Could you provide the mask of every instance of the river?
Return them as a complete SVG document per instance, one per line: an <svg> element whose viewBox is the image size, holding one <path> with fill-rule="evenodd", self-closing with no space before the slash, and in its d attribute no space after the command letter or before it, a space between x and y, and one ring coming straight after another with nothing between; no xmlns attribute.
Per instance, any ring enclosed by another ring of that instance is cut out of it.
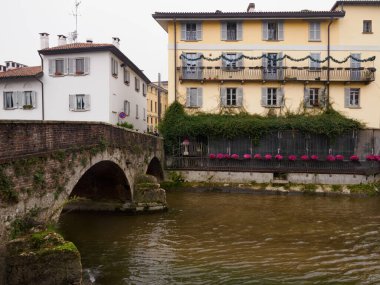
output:
<svg viewBox="0 0 380 285"><path fill-rule="evenodd" d="M138 216L106 215L91 213L64 213L60 220L59 229L66 239L73 241L81 252L85 278L91 280L93 284L113 285L124 284L337 284L380 284L380 198L325 197L309 196L271 196L236 194L204 193L168 193L167 198L170 209L168 212Z"/></svg>

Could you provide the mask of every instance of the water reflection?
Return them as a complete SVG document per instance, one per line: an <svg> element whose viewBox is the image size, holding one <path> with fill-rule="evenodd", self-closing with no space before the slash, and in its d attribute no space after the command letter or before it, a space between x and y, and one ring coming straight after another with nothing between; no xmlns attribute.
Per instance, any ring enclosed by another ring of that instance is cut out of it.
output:
<svg viewBox="0 0 380 285"><path fill-rule="evenodd" d="M61 229L65 237L75 242L82 253L82 262L95 284L338 284L380 284L380 199L359 199L347 198L264 196L221 194L178 193L168 195L168 201L171 209L168 213L140 216L130 216L83 214L67 214L61 218Z"/></svg>

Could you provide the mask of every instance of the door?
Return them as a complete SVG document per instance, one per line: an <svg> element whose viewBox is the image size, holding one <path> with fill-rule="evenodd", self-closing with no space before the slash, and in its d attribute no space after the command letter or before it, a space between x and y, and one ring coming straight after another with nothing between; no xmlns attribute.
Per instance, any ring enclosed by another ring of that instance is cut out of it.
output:
<svg viewBox="0 0 380 285"><path fill-rule="evenodd" d="M361 63L355 60L353 58L358 59L360 60L361 58L361 54L351 54L352 58L351 59L350 65L351 71L350 77L351 81L360 81L361 77L361 72L360 67L361 69Z"/></svg>

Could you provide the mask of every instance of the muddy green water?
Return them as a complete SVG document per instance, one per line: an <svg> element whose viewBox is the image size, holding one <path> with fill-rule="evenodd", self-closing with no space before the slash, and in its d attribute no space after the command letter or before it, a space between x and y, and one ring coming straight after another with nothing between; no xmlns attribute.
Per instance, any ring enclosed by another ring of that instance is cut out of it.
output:
<svg viewBox="0 0 380 285"><path fill-rule="evenodd" d="M140 216L107 215L78 213L64 214L59 222L62 234L77 245L82 255L82 260L86 278L94 284L114 285L121 284L380 284L380 198L319 197L297 196L265 196L236 194L202 193L168 193L168 201L170 208L169 212Z"/></svg>

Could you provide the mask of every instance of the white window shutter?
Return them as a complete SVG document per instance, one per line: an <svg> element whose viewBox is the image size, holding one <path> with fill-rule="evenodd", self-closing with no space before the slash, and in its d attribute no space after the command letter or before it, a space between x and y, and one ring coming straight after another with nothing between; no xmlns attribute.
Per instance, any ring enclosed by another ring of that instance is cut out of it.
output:
<svg viewBox="0 0 380 285"><path fill-rule="evenodd" d="M198 107L202 107L203 105L203 89L201 88L197 88L197 98L198 96L197 105Z"/></svg>
<svg viewBox="0 0 380 285"><path fill-rule="evenodd" d="M244 65L244 58L242 57L243 55L243 53L237 53L237 58L242 58L236 62L236 66L239 68L242 68Z"/></svg>
<svg viewBox="0 0 380 285"><path fill-rule="evenodd" d="M310 102L310 89L308 88L304 88L304 106L305 108L309 108L311 107Z"/></svg>
<svg viewBox="0 0 380 285"><path fill-rule="evenodd" d="M32 105L35 110L37 107L37 93L36 91L32 91L32 96L31 94L32 98Z"/></svg>
<svg viewBox="0 0 380 285"><path fill-rule="evenodd" d="M227 40L227 24L226 22L222 22L221 25L221 40L223 41Z"/></svg>
<svg viewBox="0 0 380 285"><path fill-rule="evenodd" d="M262 23L262 39L264 40L268 40L268 22L264 21Z"/></svg>
<svg viewBox="0 0 380 285"><path fill-rule="evenodd" d="M277 64L279 68L277 71L277 76L279 80L282 80L283 78L284 73L282 68L283 66L283 60L281 60L277 62ZM282 52L280 53L277 54L278 59L283 57L283 53Z"/></svg>
<svg viewBox="0 0 380 285"><path fill-rule="evenodd" d="M86 74L86 75L90 74L90 59L91 58L88 57L84 58L84 74Z"/></svg>
<svg viewBox="0 0 380 285"><path fill-rule="evenodd" d="M315 33L316 35L315 40L319 40L317 41L321 40L321 26L319 22L316 23L316 28Z"/></svg>
<svg viewBox="0 0 380 285"><path fill-rule="evenodd" d="M3 92L3 109L6 110L6 92Z"/></svg>
<svg viewBox="0 0 380 285"><path fill-rule="evenodd" d="M181 23L181 39L182 41L186 41L186 23Z"/></svg>
<svg viewBox="0 0 380 285"><path fill-rule="evenodd" d="M200 41L200 39L201 41L203 36L202 33L203 35L202 30L202 23L200 22L198 23L196 23L196 39Z"/></svg>
<svg viewBox="0 0 380 285"><path fill-rule="evenodd" d="M242 22L238 22L237 25L237 40L243 40L243 24Z"/></svg>
<svg viewBox="0 0 380 285"><path fill-rule="evenodd" d="M15 107L18 108L22 109L25 104L25 93L21 91L16 91L18 92L14 92L14 94L17 93L17 97L16 101L13 101L17 103L15 103Z"/></svg>
<svg viewBox="0 0 380 285"><path fill-rule="evenodd" d="M55 68L56 70L55 63L55 59L49 59L49 75L53 76L55 73Z"/></svg>
<svg viewBox="0 0 380 285"><path fill-rule="evenodd" d="M268 91L266 87L262 87L261 105L261 106L266 107L268 102L268 94L267 96L268 92Z"/></svg>
<svg viewBox="0 0 380 285"><path fill-rule="evenodd" d="M280 88L278 88L278 100L277 102L278 106L282 107L285 106L285 99L284 88L282 87Z"/></svg>
<svg viewBox="0 0 380 285"><path fill-rule="evenodd" d="M227 89L222 87L220 91L221 93L221 105L222 107L227 106Z"/></svg>
<svg viewBox="0 0 380 285"><path fill-rule="evenodd" d="M69 110L71 111L75 111L76 101L75 103L76 99L75 101L76 98L75 97L77 96L73 95L69 95Z"/></svg>
<svg viewBox="0 0 380 285"><path fill-rule="evenodd" d="M344 102L344 106L345 108L349 108L350 106L350 88L345 88L344 92L345 90L344 97L345 95Z"/></svg>
<svg viewBox="0 0 380 285"><path fill-rule="evenodd" d="M223 59L227 57L227 54L226 53L222 53L222 67L224 70L227 66L227 63L230 63L225 59Z"/></svg>
<svg viewBox="0 0 380 285"><path fill-rule="evenodd" d="M68 61L68 74L70 75L74 75L76 71L76 60L73 58L69 58Z"/></svg>
<svg viewBox="0 0 380 285"><path fill-rule="evenodd" d="M69 63L68 58L64 58L63 60L64 64L64 67L63 74L67 75L69 73L68 64Z"/></svg>
<svg viewBox="0 0 380 285"><path fill-rule="evenodd" d="M190 107L191 97L191 88L187 88L186 91L186 101L185 105L186 107Z"/></svg>
<svg viewBox="0 0 380 285"><path fill-rule="evenodd" d="M278 22L278 40L282 41L283 39L284 41L284 23L282 22Z"/></svg>
<svg viewBox="0 0 380 285"><path fill-rule="evenodd" d="M327 100L326 97L326 88L320 88L319 90L318 97L318 101L320 102L318 102L321 107L326 107Z"/></svg>
<svg viewBox="0 0 380 285"><path fill-rule="evenodd" d="M243 105L243 88L237 88L237 106L242 107Z"/></svg>
<svg viewBox="0 0 380 285"><path fill-rule="evenodd" d="M89 111L90 109L91 111L91 102L90 95L86 95L84 96L85 110Z"/></svg>
<svg viewBox="0 0 380 285"><path fill-rule="evenodd" d="M268 54L264 53L261 55L263 56L262 59L262 68L263 66L262 72L262 76L265 81L266 77L266 73L268 68L268 62L267 55Z"/></svg>

